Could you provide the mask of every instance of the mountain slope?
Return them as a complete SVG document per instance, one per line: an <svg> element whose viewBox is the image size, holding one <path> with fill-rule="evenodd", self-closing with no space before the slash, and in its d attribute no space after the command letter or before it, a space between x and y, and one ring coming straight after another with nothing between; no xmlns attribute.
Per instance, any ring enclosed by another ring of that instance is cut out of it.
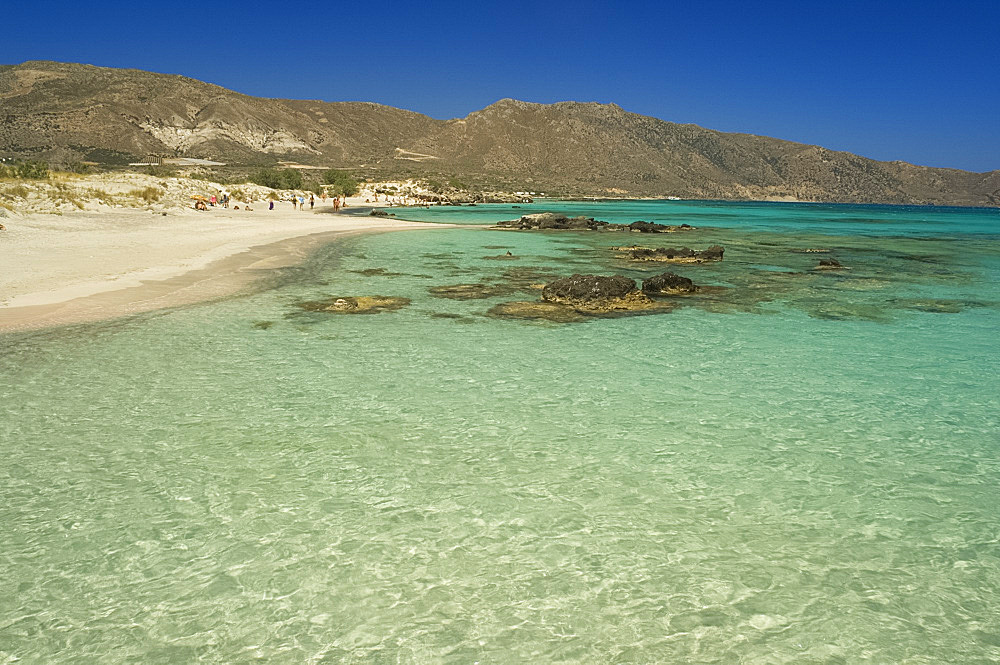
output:
<svg viewBox="0 0 1000 665"><path fill-rule="evenodd" d="M793 198L801 200L976 205L1000 205L1000 170L984 174L875 161L847 153L765 137L715 131L626 112L616 105L571 102L543 105L506 99L460 119L441 121L417 113L371 103L303 101L255 98L182 76L50 62L31 62L0 68L0 152L15 156L35 156L66 161L97 155L201 157L240 164L267 163L283 159L323 166L376 166L382 173L407 172L498 178L539 189L592 194L671 195L712 198Z"/></svg>

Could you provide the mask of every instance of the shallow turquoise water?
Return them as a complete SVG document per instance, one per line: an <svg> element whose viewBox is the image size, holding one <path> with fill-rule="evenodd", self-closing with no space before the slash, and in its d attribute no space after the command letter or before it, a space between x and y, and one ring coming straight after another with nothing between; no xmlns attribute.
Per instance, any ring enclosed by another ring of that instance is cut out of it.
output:
<svg viewBox="0 0 1000 665"><path fill-rule="evenodd" d="M666 201L658 200L605 202L538 200L531 204L479 204L474 206L385 209L407 219L465 224L492 223L530 213L557 210L570 216L583 215L615 223L630 223L639 219L667 224L686 223L697 226L792 232L815 232L841 234L887 236L897 235L916 236L924 234L984 234L995 238L1000 221L1000 209L921 206L855 205L806 203L787 203L704 201Z"/></svg>
<svg viewBox="0 0 1000 665"><path fill-rule="evenodd" d="M997 346L1000 250L996 212L825 206L822 215L870 219L839 226L805 207L705 203L734 222L681 235L549 234L440 229L361 237L325 248L304 265L275 275L266 291L226 301L97 324L0 337L0 531L0 662L74 663L399 662L1000 663L1000 384ZM626 263L607 248L637 239L649 244L725 245L725 262L671 268L719 291L680 301L673 313L566 324L499 319L486 314L495 303L538 298L527 283L573 272L620 272L640 279L664 268ZM301 301L366 293L409 297L409 308L375 315L342 316L302 311ZM675 203L588 205L610 222L649 219ZM437 298L429 289L458 283L505 287L486 300ZM821 246L852 269L834 274L812 271L820 255L791 251ZM509 248L518 260L495 260Z"/></svg>

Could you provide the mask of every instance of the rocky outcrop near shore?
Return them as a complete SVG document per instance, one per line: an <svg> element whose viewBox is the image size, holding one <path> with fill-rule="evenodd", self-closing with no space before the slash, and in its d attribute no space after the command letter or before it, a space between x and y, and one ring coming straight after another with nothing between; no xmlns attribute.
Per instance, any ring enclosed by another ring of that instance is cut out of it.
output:
<svg viewBox="0 0 1000 665"><path fill-rule="evenodd" d="M698 251L685 247L675 248L671 247L663 248L650 248L637 246L631 247L616 247L611 249L625 252L630 260L635 261L669 262L676 263L700 263L712 261L722 261L725 249L718 245L713 245L704 250Z"/></svg>
<svg viewBox="0 0 1000 665"><path fill-rule="evenodd" d="M614 224L585 216L569 217L563 214L550 212L545 212L525 215L516 220L509 220L498 222L495 228L504 229L530 230L608 231L613 232L667 233L685 230L694 230L692 226L685 224L674 226L642 221L637 221L627 225L623 224Z"/></svg>
<svg viewBox="0 0 1000 665"><path fill-rule="evenodd" d="M353 296L335 297L319 301L312 301L300 303L300 307L304 310L312 312L324 312L336 314L372 314L402 309L410 304L410 299L403 297L373 295L375 296Z"/></svg>
<svg viewBox="0 0 1000 665"><path fill-rule="evenodd" d="M670 272L666 272L642 281L642 291L647 294L673 294L692 293L698 291L699 287L690 279Z"/></svg>
<svg viewBox="0 0 1000 665"><path fill-rule="evenodd" d="M636 288L635 280L620 275L606 276L575 274L570 277L557 280L546 284L542 292L543 301L570 305L576 309L595 310L628 309L647 304L650 299Z"/></svg>
<svg viewBox="0 0 1000 665"><path fill-rule="evenodd" d="M607 276L575 274L569 277L555 280L543 286L541 301L503 303L490 309L489 313L494 316L522 319L542 319L564 322L585 320L589 317L600 317L615 316L632 313L652 313L658 311L670 311L671 305L657 302L638 289L634 280L620 275Z"/></svg>

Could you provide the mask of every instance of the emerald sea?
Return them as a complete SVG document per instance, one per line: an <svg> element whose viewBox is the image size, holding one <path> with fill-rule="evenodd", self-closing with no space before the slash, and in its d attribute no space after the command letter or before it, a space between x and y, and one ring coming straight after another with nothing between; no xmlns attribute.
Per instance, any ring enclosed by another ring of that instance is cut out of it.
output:
<svg viewBox="0 0 1000 665"><path fill-rule="evenodd" d="M825 663L1000 663L1000 209L672 201L542 202L391 210L403 218L467 226L353 236L322 247L300 265L265 273L254 291L218 301L92 323L0 335L0 663ZM646 278L668 270L692 279L703 291L667 298L673 308L653 314L570 320L509 318L497 305L540 298L539 284L576 273ZM620 223L642 220L697 227L670 234L493 230L489 223L548 210ZM612 246L725 247L723 261L681 265L633 262ZM368 294L409 299L400 310L354 315L304 309L303 303ZM836 258L846 269L816 270L823 258Z"/></svg>

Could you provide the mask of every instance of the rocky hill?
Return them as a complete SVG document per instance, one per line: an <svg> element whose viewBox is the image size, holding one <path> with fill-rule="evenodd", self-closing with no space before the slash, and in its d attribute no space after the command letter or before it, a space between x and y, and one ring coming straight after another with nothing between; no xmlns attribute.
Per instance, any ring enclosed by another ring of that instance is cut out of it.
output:
<svg viewBox="0 0 1000 665"><path fill-rule="evenodd" d="M441 121L420 114L373 103L302 101L256 98L181 76L51 62L0 66L0 155L67 161L83 160L124 162L148 155L198 157L234 164L272 164L282 160L321 166L377 169L382 175L402 173L502 181L516 187L573 194L683 197L973 205L1000 205L1000 171L977 173L870 160L853 154L761 136L720 132L626 112L616 105L569 102L546 105L504 99L465 118Z"/></svg>

